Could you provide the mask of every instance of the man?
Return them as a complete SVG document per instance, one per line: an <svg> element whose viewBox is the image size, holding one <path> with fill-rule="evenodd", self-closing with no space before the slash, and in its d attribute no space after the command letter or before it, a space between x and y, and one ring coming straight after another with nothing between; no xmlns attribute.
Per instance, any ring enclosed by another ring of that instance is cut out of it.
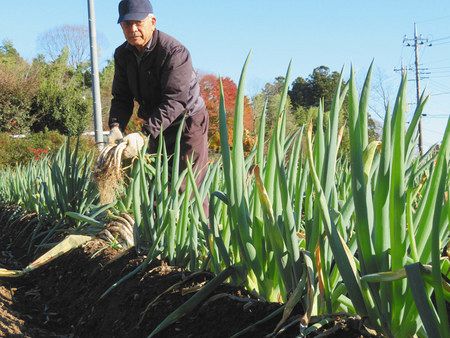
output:
<svg viewBox="0 0 450 338"><path fill-rule="evenodd" d="M155 152L159 136L162 130L167 150L169 155L173 154L177 132L184 116L186 116L185 125L183 129L180 143L181 155L179 172L183 171L187 166L187 159L193 161L194 168L199 174L198 183L203 179L208 162L208 147L207 134L209 122L208 114L203 100L201 96L196 74L193 68L189 51L179 42L172 37L156 29L156 20L149 0L124 0L119 3L119 17L118 22L122 28L126 42L117 48L114 55L115 69L112 91L113 98L111 102L109 121L112 136L121 134L125 129L132 115L135 99L139 104L138 116L144 120L143 131L149 138L150 151Z"/></svg>

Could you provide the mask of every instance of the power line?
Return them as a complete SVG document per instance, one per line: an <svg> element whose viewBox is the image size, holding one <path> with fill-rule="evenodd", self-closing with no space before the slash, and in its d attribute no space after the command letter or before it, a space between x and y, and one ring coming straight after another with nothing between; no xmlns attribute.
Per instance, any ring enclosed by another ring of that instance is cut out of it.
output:
<svg viewBox="0 0 450 338"><path fill-rule="evenodd" d="M433 76L440 75L444 75L444 76L449 74L450 73L450 69L449 71L444 71L434 72L430 72Z"/></svg>
<svg viewBox="0 0 450 338"><path fill-rule="evenodd" d="M442 136L443 134L443 132L438 131L429 129L427 128L423 128L424 131L435 134L436 135Z"/></svg>
<svg viewBox="0 0 450 338"><path fill-rule="evenodd" d="M437 41L445 40L450 39L450 36L445 37L436 39L434 39L430 40L431 43L433 43Z"/></svg>
<svg viewBox="0 0 450 338"><path fill-rule="evenodd" d="M438 63L450 61L450 58L446 58L444 59L440 59L436 61L436 60L429 61L429 63L435 64Z"/></svg>
<svg viewBox="0 0 450 338"><path fill-rule="evenodd" d="M450 94L450 90L449 92L444 92L433 94L431 94L431 96L435 96L446 95Z"/></svg>
<svg viewBox="0 0 450 338"><path fill-rule="evenodd" d="M436 81L432 79L430 79L431 84L438 87L440 91L441 90L445 91L450 90L450 86L449 86L446 84L441 83Z"/></svg>
<svg viewBox="0 0 450 338"><path fill-rule="evenodd" d="M443 67L428 67L428 69L433 70L448 69L450 69L450 66L445 66Z"/></svg>
<svg viewBox="0 0 450 338"><path fill-rule="evenodd" d="M441 16L443 17L438 17L425 20L417 22L418 23L425 23L441 20L445 19L450 18L450 16Z"/></svg>
<svg viewBox="0 0 450 338"><path fill-rule="evenodd" d="M443 42L435 44L434 43L431 45L436 46L448 44L450 43L450 41L446 41L448 42Z"/></svg>
<svg viewBox="0 0 450 338"><path fill-rule="evenodd" d="M449 78L450 76L450 75L445 75L441 76L435 76L431 77L434 79L443 78Z"/></svg>
<svg viewBox="0 0 450 338"><path fill-rule="evenodd" d="M441 70L433 72L433 74L439 74L437 75L441 74L445 74L450 73L450 69L448 70Z"/></svg>

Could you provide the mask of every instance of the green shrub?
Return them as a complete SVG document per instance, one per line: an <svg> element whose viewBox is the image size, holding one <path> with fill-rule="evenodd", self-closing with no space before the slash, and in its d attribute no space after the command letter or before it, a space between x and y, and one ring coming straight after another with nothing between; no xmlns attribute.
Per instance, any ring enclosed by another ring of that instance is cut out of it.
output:
<svg viewBox="0 0 450 338"><path fill-rule="evenodd" d="M92 108L92 100L85 95L86 89L83 84L83 69L74 69L67 66L68 51L64 50L60 56L54 61L48 64L41 64L42 72L42 78L39 85L39 90L34 100L32 107L32 116L36 116L36 120L31 129L36 132L46 129L55 130L68 135L76 135L84 131L89 123L89 118Z"/></svg>
<svg viewBox="0 0 450 338"><path fill-rule="evenodd" d="M38 75L34 68L32 69L18 54L10 42L5 42L0 48L0 132L23 133L28 132L34 120L30 113L32 102L38 90Z"/></svg>
<svg viewBox="0 0 450 338"><path fill-rule="evenodd" d="M0 133L0 167L13 166L26 163L30 161L36 160L46 155L55 153L62 145L66 137L56 131L46 131L28 135L24 138L13 138L9 133ZM87 137L82 137L80 147L80 155L94 149L94 139Z"/></svg>

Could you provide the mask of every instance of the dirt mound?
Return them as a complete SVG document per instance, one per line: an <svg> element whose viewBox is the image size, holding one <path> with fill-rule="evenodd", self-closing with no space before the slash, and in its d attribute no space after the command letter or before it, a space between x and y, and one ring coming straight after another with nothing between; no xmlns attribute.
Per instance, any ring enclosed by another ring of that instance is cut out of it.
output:
<svg viewBox="0 0 450 338"><path fill-rule="evenodd" d="M76 249L20 279L0 279L0 336L49 337L146 337L173 311L195 294L199 287L213 278L212 274L205 272L192 274L177 267L170 267L160 262L154 262L146 269L114 290L101 301L100 296L113 284L140 264L144 258L136 256L133 250L120 253L112 249L99 239L87 243L84 247ZM159 337L229 337L250 325L260 320L281 306L256 300L244 289L223 284L199 307L162 332ZM14 260L12 252L17 253L22 251L13 249L21 246L3 232L0 236L0 262L3 266L18 267L22 263ZM246 333L245 337L262 337L272 332L281 317L277 316L253 331ZM360 337L360 331L344 325L331 336ZM282 336L295 337L298 333L298 325L294 326ZM185 281L180 287L165 293L168 289L181 281Z"/></svg>
<svg viewBox="0 0 450 338"><path fill-rule="evenodd" d="M173 285L189 277L189 273L178 268L166 266L160 262L156 262L145 271L119 287L106 297L100 301L100 295L114 283L128 272L132 271L143 260L130 251L120 254L108 248L97 254L104 246L103 242L97 240L88 243L84 248L77 249L19 280L10 280L10 288L14 289L14 302L10 301L9 306L26 318L26 325L18 319L19 324L23 327L39 328L43 331L66 335L74 334L80 337L145 337L169 314L193 295L197 289L196 286L202 285L214 276L207 272L198 274L181 288L163 295L149 307L150 303ZM165 331L161 336L189 337L210 337L212 331L216 337L226 337L261 319L280 305L255 301L243 290L222 284L215 292L216 297ZM271 332L274 326L273 322L255 335L260 336ZM11 326L15 323L11 318Z"/></svg>

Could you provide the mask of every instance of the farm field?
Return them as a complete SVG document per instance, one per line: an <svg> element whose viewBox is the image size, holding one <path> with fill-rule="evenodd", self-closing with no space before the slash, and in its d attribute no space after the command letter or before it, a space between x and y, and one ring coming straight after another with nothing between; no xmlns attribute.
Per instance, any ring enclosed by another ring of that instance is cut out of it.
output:
<svg viewBox="0 0 450 338"><path fill-rule="evenodd" d="M170 172L169 159L162 136L156 154L146 154L146 146L130 165L122 167L120 159L113 159L112 172L96 174L98 180L113 190L99 192L92 176L94 155L80 155L69 143L56 154L27 165L6 169L0 173L0 268L0 310L4 315L0 327L2 333L36 336L220 337L238 336L335 337L449 337L448 304L450 299L448 238L450 217L450 121L440 145L421 155L417 153L417 124L428 99L423 94L410 122L406 124L406 75L402 79L394 106L387 111L380 140L368 140L368 111L372 65L359 92L352 69L348 82L339 81L330 111L325 111L321 101L316 119L293 133L286 133L286 104L290 70L286 74L274 131L266 140L265 113L261 112L255 147L247 154L243 152L244 91L248 58L242 70L233 118L232 142L228 134L224 97L222 91L219 116L221 156L209 166L206 178L200 186L196 185L196 174L191 167L179 174L177 170ZM69 235L91 236L88 242L32 271L25 266ZM340 151L344 132L349 136L349 152ZM204 199L210 202L208 210L204 207ZM173 161L180 157L177 147ZM187 189L178 192L184 182Z"/></svg>
<svg viewBox="0 0 450 338"><path fill-rule="evenodd" d="M183 273L181 268L161 266L161 262L156 261L149 266L149 271L137 276L121 289L102 301L98 302L99 295L113 282L143 261L132 250L125 253L120 253L111 249L105 250L95 258L90 257L106 244L100 240L94 240L81 249L77 249L33 273L25 279L3 283L0 287L0 311L2 318L0 328L3 335L22 335L26 337L47 336L69 336L96 337L109 336L132 337L145 336L172 311L190 297L189 290L211 279L213 274L204 272L189 280L189 273ZM160 335L164 337L168 335L178 337L194 336L199 337L209 337L213 331L216 336L229 336L260 320L280 307L279 304L258 301L242 288L223 285L212 294L213 299ZM271 333L281 316L278 315L246 336L258 337ZM350 328L346 328L346 322L342 323L342 332L347 337L359 337L358 320L349 322ZM159 295L175 284L183 280L187 281L172 293L164 295L147 310L147 306ZM22 264L13 260L4 251L0 261L3 266L8 265L16 268ZM7 229L3 229L1 243L7 242L14 234ZM291 327L282 337L295 336L296 329ZM13 253L19 256L24 253L19 249ZM14 243L16 248L20 247L20 243Z"/></svg>

